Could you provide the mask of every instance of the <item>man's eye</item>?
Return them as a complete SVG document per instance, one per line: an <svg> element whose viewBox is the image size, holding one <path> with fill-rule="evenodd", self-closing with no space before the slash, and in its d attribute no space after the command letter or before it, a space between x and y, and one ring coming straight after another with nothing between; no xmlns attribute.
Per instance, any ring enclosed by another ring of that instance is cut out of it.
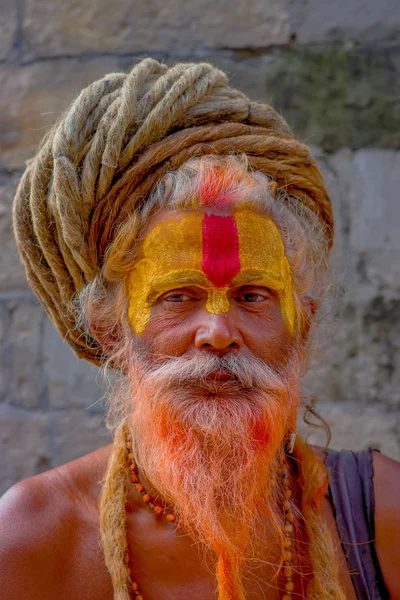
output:
<svg viewBox="0 0 400 600"><path fill-rule="evenodd" d="M170 293L172 294L165 295L163 298L164 301L176 303L183 302L190 300L190 298L187 294L179 293Z"/></svg>
<svg viewBox="0 0 400 600"><path fill-rule="evenodd" d="M239 300L243 301L247 303L253 303L260 302L267 299L264 295L254 292L246 292L239 297Z"/></svg>

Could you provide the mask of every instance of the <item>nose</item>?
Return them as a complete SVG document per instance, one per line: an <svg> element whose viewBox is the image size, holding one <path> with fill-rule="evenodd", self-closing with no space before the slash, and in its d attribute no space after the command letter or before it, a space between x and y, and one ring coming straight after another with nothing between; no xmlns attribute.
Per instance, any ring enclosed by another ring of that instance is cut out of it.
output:
<svg viewBox="0 0 400 600"><path fill-rule="evenodd" d="M195 345L197 349L211 351L223 351L239 349L243 346L243 340L241 335L234 323L229 317L227 313L219 314L215 315L207 312L197 330L195 337Z"/></svg>

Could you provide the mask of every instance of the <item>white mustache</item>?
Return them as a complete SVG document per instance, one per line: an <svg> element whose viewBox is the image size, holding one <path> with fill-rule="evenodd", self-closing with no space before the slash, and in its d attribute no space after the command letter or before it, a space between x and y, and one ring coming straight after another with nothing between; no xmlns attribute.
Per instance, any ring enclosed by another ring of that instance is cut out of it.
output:
<svg viewBox="0 0 400 600"><path fill-rule="evenodd" d="M156 364L152 361L145 360L145 366L146 375L151 375L159 384L184 386L186 384L197 384L203 387L210 387L210 381L206 379L213 373L220 370L231 375L231 378L224 381L222 385L229 387L233 386L245 388L257 388L265 390L273 389L277 391L284 390L286 382L283 373L273 369L265 362L255 357L247 357L229 354L222 357L211 354L197 355L189 358L181 357L168 357L163 364Z"/></svg>

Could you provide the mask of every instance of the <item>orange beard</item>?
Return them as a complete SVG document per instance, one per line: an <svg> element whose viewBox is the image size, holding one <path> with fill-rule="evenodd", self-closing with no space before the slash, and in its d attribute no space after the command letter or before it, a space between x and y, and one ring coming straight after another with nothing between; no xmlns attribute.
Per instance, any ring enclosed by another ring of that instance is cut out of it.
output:
<svg viewBox="0 0 400 600"><path fill-rule="evenodd" d="M150 485L162 495L166 502L172 504L179 523L195 540L203 543L205 550L214 549L218 563L216 569L220 599L235 600L244 598L242 581L245 567L250 569L267 554L265 545L273 540L279 563L282 525L282 491L277 470L283 461L285 436L299 405L298 372L299 360L293 356L279 374L259 359L227 356L222 359L212 355L197 356L191 359L170 357L162 364L155 364L148 353L140 352L128 374L128 397L134 400L134 407L129 409L128 423L135 442L135 453L138 465ZM221 367L234 373L232 378L222 384L206 379L206 375Z"/></svg>

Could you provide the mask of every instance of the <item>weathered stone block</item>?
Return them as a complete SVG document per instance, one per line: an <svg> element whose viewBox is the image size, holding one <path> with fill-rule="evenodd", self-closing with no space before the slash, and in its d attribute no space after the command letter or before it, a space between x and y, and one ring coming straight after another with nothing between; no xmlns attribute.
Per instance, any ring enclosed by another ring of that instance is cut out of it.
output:
<svg viewBox="0 0 400 600"><path fill-rule="evenodd" d="M26 280L24 268L19 257L12 229L12 203L16 188L18 177L9 177L4 183L0 183L0 238L1 242L0 263L0 291L15 289L24 289L28 288L28 284Z"/></svg>
<svg viewBox="0 0 400 600"><path fill-rule="evenodd" d="M266 92L270 94L273 106L283 114L298 136L310 143L331 152L343 147L357 148L372 146L398 148L400 144L400 46L387 48L350 46L334 47L317 46L312 48L301 48L285 51L275 56L271 55L264 72Z"/></svg>
<svg viewBox="0 0 400 600"><path fill-rule="evenodd" d="M101 415L89 415L83 410L55 411L52 412L50 418L54 452L54 461L55 465L61 465L80 457L112 442L111 435L106 429L104 419Z"/></svg>
<svg viewBox="0 0 400 600"><path fill-rule="evenodd" d="M44 313L42 307L33 300L20 301L16 300L7 303L11 314L11 326L9 334L11 343L10 347L11 353L11 372L10 376L11 382L7 400L14 405L22 406L26 408L37 408L41 406L44 400L46 388L42 367L42 344Z"/></svg>
<svg viewBox="0 0 400 600"><path fill-rule="evenodd" d="M399 39L400 31L400 12L397 0L381 0L377 2L369 0L337 0L333 2L326 0L290 0L290 23L292 35L296 36L297 41L302 44L319 42L324 43L351 41L363 43L374 41Z"/></svg>
<svg viewBox="0 0 400 600"><path fill-rule="evenodd" d="M400 419L397 413L386 412L379 408L367 407L359 402L349 403L342 403L338 402L328 404L322 403L317 406L317 411L328 423L331 429L332 437L330 447L338 450L342 449L359 450L371 447L379 449L385 454L400 461ZM300 417L298 425L298 431L305 436L309 434L308 441L313 444L325 446L326 436L323 430L310 427L304 424Z"/></svg>
<svg viewBox="0 0 400 600"><path fill-rule="evenodd" d="M355 307L347 304L342 310L342 314L336 317L328 313L323 313L324 317L319 329L309 368L303 383L306 397L315 397L322 402L345 401L354 401L360 398L359 381L359 371L360 349L357 343L357 324Z"/></svg>
<svg viewBox="0 0 400 600"><path fill-rule="evenodd" d="M0 79L2 83L0 90L0 159L6 168L13 170L24 169L25 161L33 156L41 139L57 119L67 108L76 95L87 85L109 72L119 70L116 60L106 58L84 62L77 60L66 60L42 62L20 67L16 70L14 65L0 67Z"/></svg>
<svg viewBox="0 0 400 600"><path fill-rule="evenodd" d="M52 467L51 457L49 453L48 440L48 416L37 412L32 413L12 409L3 405L0 409L0 453L1 457L0 466L0 494L4 493L12 485L24 479L47 470Z"/></svg>
<svg viewBox="0 0 400 600"><path fill-rule="evenodd" d="M305 379L306 394L315 396L324 402L346 401L353 402L358 400L364 404L375 403L393 408L399 405L400 367L399 353L400 325L400 288L399 231L400 215L398 203L399 173L399 153L394 151L371 149L354 152L344 149L339 152L318 159L333 203L336 225L336 235L332 259L336 287L333 307L320 311L321 329L316 345L310 370Z"/></svg>
<svg viewBox="0 0 400 600"><path fill-rule="evenodd" d="M381 404L393 408L399 405L400 365L399 359L400 319L400 272L398 223L400 218L397 196L399 172L399 152L369 149L355 152L344 150L319 160L334 207L337 234L333 254L333 266L336 273L336 295L333 309L322 308L322 326L310 371L305 378L305 393L315 396L324 402L344 401Z"/></svg>
<svg viewBox="0 0 400 600"><path fill-rule="evenodd" d="M0 304L0 402L4 402L7 398L10 381L10 353L9 349L11 340L9 335L10 329L10 315L5 305L2 301Z"/></svg>
<svg viewBox="0 0 400 600"><path fill-rule="evenodd" d="M363 349L359 357L359 384L360 396L368 401L389 405L398 410L400 402L400 297L388 301L383 295L377 295L373 300L360 308L361 316L359 332L359 346Z"/></svg>
<svg viewBox="0 0 400 600"><path fill-rule="evenodd" d="M343 285L343 280L347 277L348 263L350 258L348 244L349 214L349 196L351 189L353 178L352 162L353 154L350 149L344 148L333 154L328 154L317 148L312 151L321 172L331 201L334 218L334 242L330 255L331 267L337 284Z"/></svg>
<svg viewBox="0 0 400 600"><path fill-rule="evenodd" d="M0 60L5 59L10 53L15 35L17 30L17 9L15 1L11 0L3 0L0 4Z"/></svg>
<svg viewBox="0 0 400 600"><path fill-rule="evenodd" d="M350 255L348 245L348 230L349 226L348 205L353 177L352 167L353 153L348 149L343 149L332 155L327 155L315 148L314 154L321 170L332 202L335 222L335 237L330 259L330 277L328 283L331 287L330 296L318 312L316 320L317 334L313 342L313 349L310 369L305 378L304 385L307 395L316 397L322 402L353 400L358 396L358 380L354 374L358 367L358 348L356 334L357 321L355 308L347 298L346 291L348 284Z"/></svg>
<svg viewBox="0 0 400 600"><path fill-rule="evenodd" d="M196 48L254 48L285 43L288 38L288 16L284 0L271 0L267 3L260 0L251 0L232 3L228 0L217 2L210 0L199 0L195 3L182 0L170 0L167 4L156 0L133 4L127 0L114 0L112 12L107 0L99 0L95 3L88 0L78 3L74 0L68 0L58 4L50 3L45 0L27 0L23 25L25 38L34 55L43 57L48 56L75 55L87 52L114 52L124 53L190 50Z"/></svg>
<svg viewBox="0 0 400 600"><path fill-rule="evenodd" d="M98 368L86 361L78 359L73 353L67 343L63 341L60 335L50 320L46 318L44 329L44 370L47 378L49 402L51 406L68 408L79 407L101 412L103 408L103 400L104 392L101 374Z"/></svg>
<svg viewBox="0 0 400 600"><path fill-rule="evenodd" d="M369 148L355 153L353 164L354 180L350 202L350 217L351 221L350 242L353 260L352 266L357 287L357 301L362 302L369 301L377 291L392 291L399 298L400 292L400 207L398 199L400 183L400 152Z"/></svg>
<svg viewBox="0 0 400 600"><path fill-rule="evenodd" d="M367 149L356 152L353 160L354 180L350 201L350 219L351 223L349 240L351 251L352 283L352 295L358 308L358 319L359 373L358 384L361 396L367 400L396 406L400 405L399 387L400 383L400 240L399 232L400 212L398 200L398 192L400 181L400 153L376 149Z"/></svg>

